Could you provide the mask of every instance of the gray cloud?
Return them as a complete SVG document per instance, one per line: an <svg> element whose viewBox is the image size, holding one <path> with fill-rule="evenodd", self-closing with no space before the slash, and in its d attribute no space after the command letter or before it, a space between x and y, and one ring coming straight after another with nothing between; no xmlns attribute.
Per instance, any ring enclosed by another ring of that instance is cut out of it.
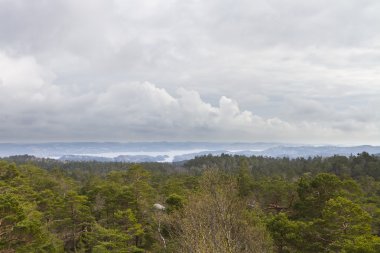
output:
<svg viewBox="0 0 380 253"><path fill-rule="evenodd" d="M317 142L358 143L376 143L380 136L380 116L376 109L380 107L380 33L377 25L380 21L380 3L374 0L322 1L307 2L298 0L284 1L277 0L259 1L198 1L155 0L123 1L93 0L89 1L59 0L52 1L0 0L0 141L47 140L209 140Z"/></svg>

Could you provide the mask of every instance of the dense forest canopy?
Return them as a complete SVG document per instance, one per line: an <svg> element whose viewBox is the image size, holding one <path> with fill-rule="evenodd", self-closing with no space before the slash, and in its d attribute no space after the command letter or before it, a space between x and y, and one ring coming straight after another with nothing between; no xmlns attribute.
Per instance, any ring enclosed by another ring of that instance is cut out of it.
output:
<svg viewBox="0 0 380 253"><path fill-rule="evenodd" d="M362 153L351 157L338 156L290 159L286 158L252 157L224 155L218 156L203 156L179 164L153 163L136 164L124 163L80 162L63 162L26 156L9 157L0 161L0 252L180 252L328 252L375 253L380 251L380 157Z"/></svg>

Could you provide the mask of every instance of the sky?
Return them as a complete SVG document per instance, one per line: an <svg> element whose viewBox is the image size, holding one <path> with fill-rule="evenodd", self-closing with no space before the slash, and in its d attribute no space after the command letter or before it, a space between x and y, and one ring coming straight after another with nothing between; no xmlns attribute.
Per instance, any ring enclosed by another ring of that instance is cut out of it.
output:
<svg viewBox="0 0 380 253"><path fill-rule="evenodd" d="M318 144L380 144L380 0L338 0L334 1L272 0L97 0L0 0L0 142L103 141L149 141L276 142Z"/></svg>

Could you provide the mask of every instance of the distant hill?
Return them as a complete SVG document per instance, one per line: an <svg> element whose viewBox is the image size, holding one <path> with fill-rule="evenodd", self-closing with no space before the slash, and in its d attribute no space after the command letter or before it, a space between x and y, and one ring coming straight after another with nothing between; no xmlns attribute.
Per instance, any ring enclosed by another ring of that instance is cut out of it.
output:
<svg viewBox="0 0 380 253"><path fill-rule="evenodd" d="M58 159L64 161L89 161L112 162L178 162L188 160L198 156L202 156L211 154L217 156L223 154L252 156L281 157L287 157L291 158L302 157L313 157L317 156L326 157L337 155L350 156L363 152L380 155L380 146L374 146L366 145L345 147L329 145L322 146L302 145L271 143L219 143L197 142L140 142L128 143L106 142L76 142L74 143L47 143L25 144L0 143L0 157L28 154L37 157Z"/></svg>

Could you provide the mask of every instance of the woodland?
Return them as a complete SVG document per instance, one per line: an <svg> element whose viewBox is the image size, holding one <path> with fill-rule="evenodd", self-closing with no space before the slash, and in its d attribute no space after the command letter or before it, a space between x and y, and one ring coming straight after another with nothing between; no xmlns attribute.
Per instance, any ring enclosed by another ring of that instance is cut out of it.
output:
<svg viewBox="0 0 380 253"><path fill-rule="evenodd" d="M0 159L0 253L27 252L86 252L90 253L113 252L163 252L206 253L271 252L275 253L296 252L324 252L375 253L380 251L380 156L361 153L347 157L343 156L303 158L292 159L284 158L231 156L224 154L220 156L202 156L182 163L147 163L87 162L62 162L50 159L43 159L25 155Z"/></svg>

